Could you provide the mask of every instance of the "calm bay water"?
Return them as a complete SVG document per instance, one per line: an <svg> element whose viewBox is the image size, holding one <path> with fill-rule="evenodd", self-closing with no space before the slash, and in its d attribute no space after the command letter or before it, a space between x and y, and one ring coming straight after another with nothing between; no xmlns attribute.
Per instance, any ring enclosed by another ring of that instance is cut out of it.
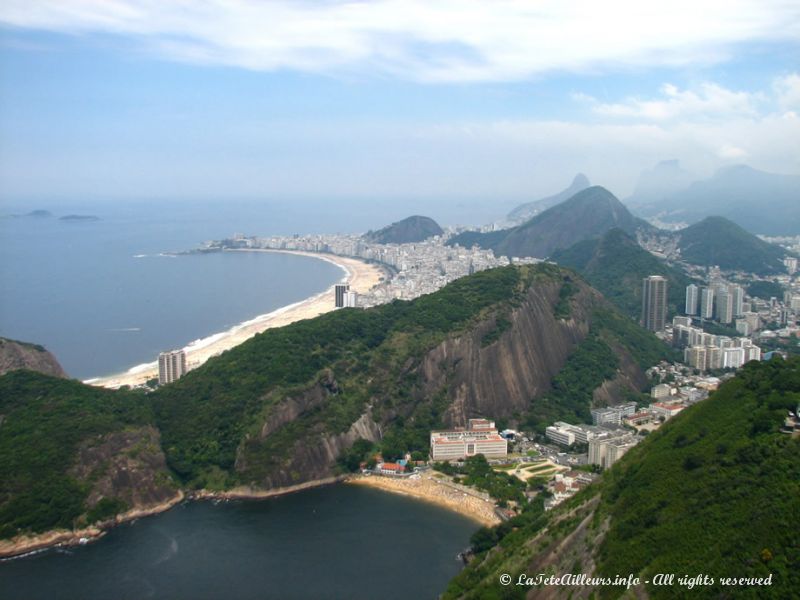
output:
<svg viewBox="0 0 800 600"><path fill-rule="evenodd" d="M228 329L236 324L323 291L344 275L336 266L313 258L268 254L222 254L170 257L162 254L198 247L203 241L231 236L237 232L254 235L306 233L355 233L377 228L416 212L423 212L446 223L483 222L492 205L456 203L435 205L419 202L365 201L338 202L240 201L105 202L85 203L3 204L0 221L0 336L43 344L54 353L69 375L82 379L115 373L155 359L158 353ZM98 221L61 221L57 217L69 214L97 215ZM25 214L34 209L49 209L55 217L7 217L12 214Z"/></svg>
<svg viewBox="0 0 800 600"><path fill-rule="evenodd" d="M261 501L242 501L214 504L209 502L187 503L166 513L121 526L94 544L67 550L52 550L33 556L0 563L0 597L6 599L184 599L375 599L436 598L461 567L455 555L468 545L469 536L478 526L471 520L432 505L358 486L337 485Z"/></svg>

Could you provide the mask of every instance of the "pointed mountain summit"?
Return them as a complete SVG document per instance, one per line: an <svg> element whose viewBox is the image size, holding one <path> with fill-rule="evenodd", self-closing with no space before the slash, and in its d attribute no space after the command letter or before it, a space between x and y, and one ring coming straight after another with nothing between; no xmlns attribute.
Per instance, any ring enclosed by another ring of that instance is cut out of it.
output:
<svg viewBox="0 0 800 600"><path fill-rule="evenodd" d="M648 224L634 217L616 197L603 187L593 186L574 195L567 200L546 210L522 225L513 228L487 233L465 232L450 240L448 244L469 247L476 244L481 247L494 250L495 254L521 257L528 256L546 258L559 249L567 248L580 241L600 237L611 229L618 228L630 234L641 228L650 229Z"/></svg>
<svg viewBox="0 0 800 600"><path fill-rule="evenodd" d="M415 215L394 223L376 232L370 231L363 236L368 242L383 244L399 244L420 242L430 238L444 233L438 223L429 217Z"/></svg>
<svg viewBox="0 0 800 600"><path fill-rule="evenodd" d="M507 218L512 222L516 224L521 224L545 210L562 202L570 198L579 192L591 186L589 179L583 173L578 173L574 178L571 184L565 189L551 196L519 205L508 214Z"/></svg>

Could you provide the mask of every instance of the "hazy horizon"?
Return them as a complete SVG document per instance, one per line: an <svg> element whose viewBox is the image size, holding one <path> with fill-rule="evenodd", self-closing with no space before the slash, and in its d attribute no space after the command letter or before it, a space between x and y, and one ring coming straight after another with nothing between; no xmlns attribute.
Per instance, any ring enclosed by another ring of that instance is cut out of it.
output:
<svg viewBox="0 0 800 600"><path fill-rule="evenodd" d="M61 198L431 198L469 198L521 202L557 193L580 171L622 199L630 195L641 172L664 160L676 159L697 179L705 179L721 167L744 164L773 173L800 174L800 8L781 2L737 1L643 6L638 3L476 2L261 3L197 2L186 5L124 1L99 4L85 0L26 2L11 0L0 7L0 192L2 200Z"/></svg>

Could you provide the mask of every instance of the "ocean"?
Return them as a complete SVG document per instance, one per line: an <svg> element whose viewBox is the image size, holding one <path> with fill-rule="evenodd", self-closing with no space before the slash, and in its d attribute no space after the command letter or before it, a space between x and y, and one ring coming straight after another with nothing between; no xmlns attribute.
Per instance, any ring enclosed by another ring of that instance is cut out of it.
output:
<svg viewBox="0 0 800 600"><path fill-rule="evenodd" d="M168 512L114 528L103 538L86 546L52 550L0 563L0 597L11 600L62 599L101 600L112 599L214 600L224 598L240 600L345 599L435 599L462 567L456 555L469 545L469 538L478 525L464 517L433 505L359 486L333 485L266 500L212 503L207 501L182 504Z"/></svg>
<svg viewBox="0 0 800 600"><path fill-rule="evenodd" d="M102 202L5 202L0 214L0 336L42 344L52 351L70 376L83 379L113 374L156 359L158 353L227 330L234 325L324 291L344 275L337 266L312 258L262 253L220 254L173 256L169 254L197 247L204 241L229 237L235 233L251 235L290 235L296 233L356 233L379 228L411 214L427 214L445 224L479 224L500 216L505 210L487 202L364 201L252 201L108 201ZM50 210L51 217L10 217L34 210ZM62 220L58 217L72 214L93 215L99 220Z"/></svg>

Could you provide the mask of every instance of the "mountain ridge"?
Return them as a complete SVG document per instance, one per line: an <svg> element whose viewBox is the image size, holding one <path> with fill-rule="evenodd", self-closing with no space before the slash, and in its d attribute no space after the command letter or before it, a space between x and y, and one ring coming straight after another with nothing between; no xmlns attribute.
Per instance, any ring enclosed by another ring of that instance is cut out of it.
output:
<svg viewBox="0 0 800 600"><path fill-rule="evenodd" d="M507 218L511 221L519 224L529 220L541 212L566 200L573 196L577 193L591 186L589 179L582 173L578 173L568 187L561 191L550 196L522 204L518 206L508 213Z"/></svg>
<svg viewBox="0 0 800 600"><path fill-rule="evenodd" d="M567 248L580 241L601 236L610 229L619 228L629 233L635 233L637 229L653 229L650 225L634 217L616 197L602 186L593 186L579 192L568 199L544 211L523 224L509 229L487 233L465 232L449 240L448 244L468 247L476 245L493 250L496 254L509 256L547 258L556 250Z"/></svg>

